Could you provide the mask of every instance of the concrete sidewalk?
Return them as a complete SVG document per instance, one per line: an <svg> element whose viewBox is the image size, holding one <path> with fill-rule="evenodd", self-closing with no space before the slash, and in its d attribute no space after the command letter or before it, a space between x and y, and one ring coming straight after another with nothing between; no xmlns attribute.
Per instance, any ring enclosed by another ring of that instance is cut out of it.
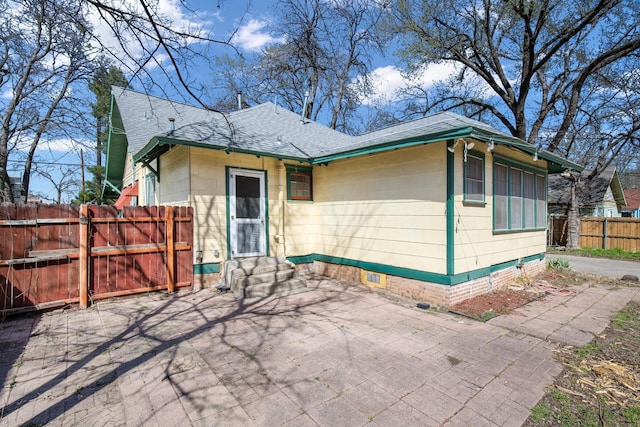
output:
<svg viewBox="0 0 640 427"><path fill-rule="evenodd" d="M39 424L73 426L100 425L218 426L270 425L321 426L399 425L520 426L563 367L554 360L552 350L559 344L583 345L604 329L610 316L632 299L640 299L639 288L608 289L594 284L578 287L574 296L547 296L514 313L481 323L446 313L435 313L390 301L365 289L320 279L311 282L315 289L291 296L240 303L229 295L206 290L194 293L162 294L100 303L90 309L57 311L32 317L8 318L0 325L0 374L4 383L0 395L3 406L0 426Z"/></svg>
<svg viewBox="0 0 640 427"><path fill-rule="evenodd" d="M561 254L547 254L546 258L550 260L559 259L568 261L571 268L579 272L598 275L616 279L620 279L625 275L632 275L640 278L640 262L629 261L608 259L607 258L585 257Z"/></svg>

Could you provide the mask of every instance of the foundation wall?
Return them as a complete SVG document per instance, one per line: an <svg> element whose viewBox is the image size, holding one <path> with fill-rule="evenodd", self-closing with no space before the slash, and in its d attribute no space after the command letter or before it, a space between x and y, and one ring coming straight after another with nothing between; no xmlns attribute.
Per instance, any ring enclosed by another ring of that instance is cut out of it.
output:
<svg viewBox="0 0 640 427"><path fill-rule="evenodd" d="M446 285L389 275L386 275L384 289L390 292L419 301L428 302L433 304L450 306L470 298L487 293L493 290L503 289L518 282L518 280L526 281L543 271L546 265L545 260L534 260L519 266L514 266L497 271L487 276L454 285ZM317 261L310 264L302 264L295 267L301 272L312 273L348 282L371 284L363 282L362 268L333 264Z"/></svg>

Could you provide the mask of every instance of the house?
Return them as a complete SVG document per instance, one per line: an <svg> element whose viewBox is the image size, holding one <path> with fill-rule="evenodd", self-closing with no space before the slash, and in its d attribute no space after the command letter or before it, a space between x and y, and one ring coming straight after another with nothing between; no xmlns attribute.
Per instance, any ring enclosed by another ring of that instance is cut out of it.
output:
<svg viewBox="0 0 640 427"><path fill-rule="evenodd" d="M626 205L625 196L619 176L614 166L609 166L594 178L590 179L593 169L586 169L582 171L576 190L576 197L580 207L580 216L620 217L622 208ZM551 175L549 178L548 203L550 215L565 215L571 199L571 190L570 181L561 175Z"/></svg>
<svg viewBox="0 0 640 427"><path fill-rule="evenodd" d="M448 305L504 285L523 273L532 275L545 268L547 174L583 168L554 154L543 151L477 121L446 112L358 136L345 135L270 103L222 114L115 87L113 91L106 165L106 187L118 192L138 183L138 204L188 205L194 208L194 274L218 273L226 260L265 255L286 257L300 268L351 281L359 281L420 300Z"/></svg>
<svg viewBox="0 0 640 427"><path fill-rule="evenodd" d="M640 188L633 189L625 189L624 193L626 204L622 209L622 216L625 217L636 218L640 218Z"/></svg>

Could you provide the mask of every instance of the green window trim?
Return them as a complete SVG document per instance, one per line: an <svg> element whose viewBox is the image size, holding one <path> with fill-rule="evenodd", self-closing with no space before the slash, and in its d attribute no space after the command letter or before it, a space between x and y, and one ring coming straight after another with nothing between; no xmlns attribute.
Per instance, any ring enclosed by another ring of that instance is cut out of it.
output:
<svg viewBox="0 0 640 427"><path fill-rule="evenodd" d="M484 153L477 151L469 151L467 154L467 158L463 165L463 202L465 205L478 206L486 206L486 182L485 161L485 157ZM469 189L470 180L482 186L478 193L473 193L481 196L481 198L474 198L469 196L471 193ZM473 176L469 173L472 166L477 164L480 163L479 168L480 176Z"/></svg>
<svg viewBox="0 0 640 427"><path fill-rule="evenodd" d="M313 201L313 188L312 169L311 167L295 165L285 165L286 169L286 183L287 201Z"/></svg>
<svg viewBox="0 0 640 427"><path fill-rule="evenodd" d="M493 175L493 230L494 234L521 232L541 231L546 229L547 201L546 202L547 174L545 170L501 157L495 156L494 160ZM526 189L527 184L533 185L533 188ZM501 176L496 175L500 169Z"/></svg>

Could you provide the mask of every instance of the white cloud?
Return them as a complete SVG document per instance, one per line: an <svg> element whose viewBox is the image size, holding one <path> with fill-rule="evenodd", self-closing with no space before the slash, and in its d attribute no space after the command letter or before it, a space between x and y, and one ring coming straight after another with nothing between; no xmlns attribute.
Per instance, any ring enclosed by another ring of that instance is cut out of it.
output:
<svg viewBox="0 0 640 427"><path fill-rule="evenodd" d="M370 105L376 103L391 103L397 101L400 95L401 90L412 85L418 85L424 89L428 89L440 82L447 80L450 76L456 72L458 67L454 64L449 62L442 62L426 66L421 74L411 80L407 79L402 73L400 69L393 65L376 68L370 75L374 92L362 100L365 105Z"/></svg>
<svg viewBox="0 0 640 427"><path fill-rule="evenodd" d="M267 45L275 43L283 43L286 39L283 37L273 37L267 30L268 23L269 22L255 19L250 19L247 24L240 27L232 39L232 43L247 51L254 52L258 51Z"/></svg>
<svg viewBox="0 0 640 427"><path fill-rule="evenodd" d="M93 27L93 33L100 42L104 46L113 54L133 68L137 67L132 61L128 60L123 51L122 44L131 55L137 58L142 58L147 54L141 43L133 34L125 32L118 37L114 33L110 25L99 15L95 9L90 9L89 20ZM171 28L176 31L192 34L206 31L212 24L205 19L209 14L205 12L195 14L183 8L179 0L159 0L157 9L160 16L171 21ZM145 15L138 1L124 0L118 4L118 9L130 11L134 15ZM141 33L136 33L143 43L149 43L149 50L154 48L155 42L148 39ZM166 59L166 54L157 52L155 56L158 63ZM156 67L156 61L150 61L147 65L151 68ZM198 39L187 40L188 43L199 43Z"/></svg>

